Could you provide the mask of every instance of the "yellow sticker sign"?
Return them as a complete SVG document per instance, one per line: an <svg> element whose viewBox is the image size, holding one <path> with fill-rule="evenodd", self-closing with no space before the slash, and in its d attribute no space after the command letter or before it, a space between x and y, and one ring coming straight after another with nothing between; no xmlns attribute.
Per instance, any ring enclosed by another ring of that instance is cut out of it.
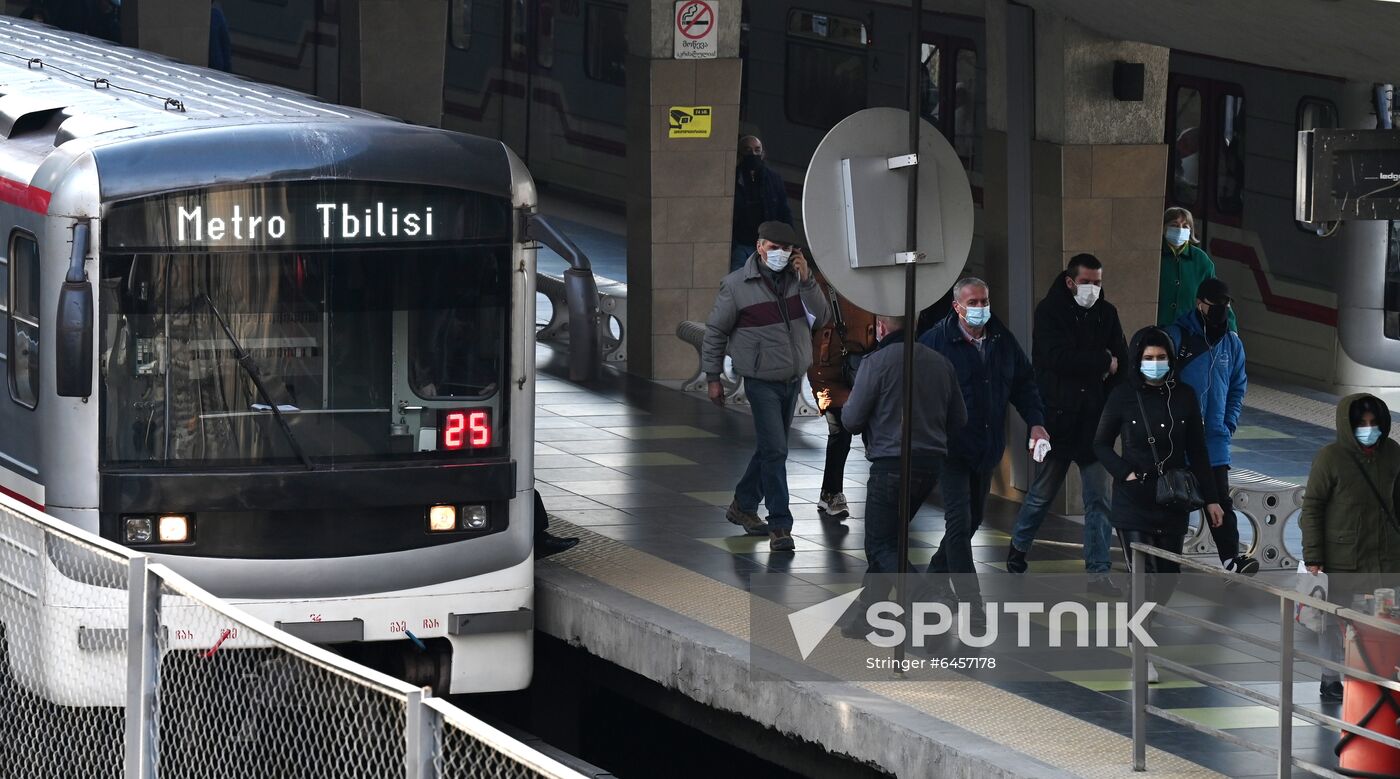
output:
<svg viewBox="0 0 1400 779"><path fill-rule="evenodd" d="M669 130L668 137L672 139L681 138L709 138L711 134L712 106L671 106L669 110Z"/></svg>

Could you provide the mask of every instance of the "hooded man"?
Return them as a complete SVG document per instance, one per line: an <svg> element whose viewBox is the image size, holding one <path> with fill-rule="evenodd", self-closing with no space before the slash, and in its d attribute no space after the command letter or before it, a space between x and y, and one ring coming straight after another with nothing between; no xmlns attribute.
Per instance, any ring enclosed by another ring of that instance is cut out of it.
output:
<svg viewBox="0 0 1400 779"><path fill-rule="evenodd" d="M1203 280L1197 287L1195 308L1183 314L1165 329L1173 341L1179 378L1194 390L1200 404L1215 489L1225 512L1226 522L1210 529L1220 558L1226 570L1253 576L1259 569L1259 563L1251 557L1240 554L1239 532L1229 494L1230 444L1237 427L1247 389L1246 358L1242 340L1230 327L1231 298L1228 286L1220 279L1212 277Z"/></svg>
<svg viewBox="0 0 1400 779"><path fill-rule="evenodd" d="M1079 466L1085 511L1083 552L1091 592L1109 597L1123 594L1109 578L1112 529L1109 521L1110 477L1093 452L1093 440L1104 403L1126 362L1126 343L1116 308L1102 296L1103 264L1092 254L1075 255L1065 271L1058 275L1034 313L1033 366L1046 413L1046 427L1056 445L1039 468L1019 513L1008 549L1007 571L1020 574L1027 570L1026 556L1072 464Z"/></svg>
<svg viewBox="0 0 1400 779"><path fill-rule="evenodd" d="M766 154L761 140L752 135L741 137L738 147L732 229L731 272L740 269L753 251L760 224L774 220L792 226L793 217L782 177L766 164Z"/></svg>
<svg viewBox="0 0 1400 779"><path fill-rule="evenodd" d="M1374 586L1393 586L1393 577L1381 579L1373 574L1400 574L1400 529L1395 492L1400 482L1400 444L1391 439L1391 415L1385 403L1373 395L1362 393L1343 397L1336 411L1337 440L1321 449L1311 465L1299 522L1302 533L1304 565L1311 574L1328 573L1328 601L1350 608L1353 595L1370 591ZM1326 617L1321 638L1326 658L1340 662L1342 658L1342 628L1334 618ZM1324 701L1341 701L1342 686L1337 672L1324 668L1320 690Z"/></svg>

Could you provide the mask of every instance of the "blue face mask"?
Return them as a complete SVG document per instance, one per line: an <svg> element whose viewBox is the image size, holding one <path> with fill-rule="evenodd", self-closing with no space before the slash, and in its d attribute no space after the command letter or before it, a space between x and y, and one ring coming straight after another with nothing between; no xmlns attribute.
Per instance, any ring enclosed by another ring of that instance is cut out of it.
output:
<svg viewBox="0 0 1400 779"><path fill-rule="evenodd" d="M986 324L989 320L991 315L989 306L974 307L970 306L966 308L966 320L968 324L973 327L980 327Z"/></svg>
<svg viewBox="0 0 1400 779"><path fill-rule="evenodd" d="M1154 381L1164 378L1170 372L1170 366L1168 361L1164 360L1158 361L1142 361L1140 364L1140 371L1145 378Z"/></svg>
<svg viewBox="0 0 1400 779"><path fill-rule="evenodd" d="M1186 243L1190 238L1191 232L1189 228L1171 226L1164 229L1164 235L1169 244L1174 247L1179 247Z"/></svg>
<svg viewBox="0 0 1400 779"><path fill-rule="evenodd" d="M1381 432L1379 428L1374 426L1355 427L1354 434L1357 440L1364 446L1368 447L1373 445L1378 441L1381 436Z"/></svg>

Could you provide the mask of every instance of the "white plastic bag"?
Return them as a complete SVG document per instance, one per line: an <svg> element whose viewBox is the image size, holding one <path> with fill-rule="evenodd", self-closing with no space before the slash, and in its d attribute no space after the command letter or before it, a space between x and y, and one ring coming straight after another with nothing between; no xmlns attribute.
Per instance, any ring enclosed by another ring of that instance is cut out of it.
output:
<svg viewBox="0 0 1400 779"><path fill-rule="evenodd" d="M1298 568L1296 590L1300 593L1322 600L1327 599L1328 577L1324 571L1314 575L1308 572L1304 563L1300 561ZM1315 633L1322 633L1324 613L1313 607L1298 603L1295 607L1295 620L1298 624Z"/></svg>

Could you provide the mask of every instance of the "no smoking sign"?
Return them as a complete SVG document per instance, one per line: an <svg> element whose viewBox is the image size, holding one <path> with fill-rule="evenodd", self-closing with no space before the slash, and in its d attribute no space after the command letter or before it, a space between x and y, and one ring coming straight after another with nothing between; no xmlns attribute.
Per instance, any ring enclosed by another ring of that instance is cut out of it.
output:
<svg viewBox="0 0 1400 779"><path fill-rule="evenodd" d="M717 58L718 17L715 0L676 0L675 12L674 59L694 59Z"/></svg>

